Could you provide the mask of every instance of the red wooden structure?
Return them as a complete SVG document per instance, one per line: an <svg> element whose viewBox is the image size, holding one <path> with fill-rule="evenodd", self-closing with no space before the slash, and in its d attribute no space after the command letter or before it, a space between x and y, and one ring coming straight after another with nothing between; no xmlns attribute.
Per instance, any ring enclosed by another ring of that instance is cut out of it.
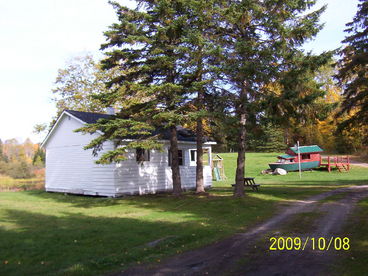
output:
<svg viewBox="0 0 368 276"><path fill-rule="evenodd" d="M343 170L348 171L350 170L350 160L349 156L344 157L338 156L333 157L329 156L321 158L320 163L321 168L323 166L327 167L328 171L331 172L332 167L336 167L341 173Z"/></svg>
<svg viewBox="0 0 368 276"><path fill-rule="evenodd" d="M321 155L322 149L319 148L318 149L307 149L310 148L315 147L317 146L301 146L300 148L301 153L300 154L301 159L300 162L307 162L320 161L321 159ZM285 153L291 156L294 156L294 162L299 162L297 151L297 149L291 148L289 148ZM317 150L315 151L317 152L313 152L312 150ZM317 151L319 149L320 150L321 151Z"/></svg>
<svg viewBox="0 0 368 276"><path fill-rule="evenodd" d="M323 150L317 145L312 145L308 146L302 146L296 147L298 146L291 147L285 152L286 154L278 156L278 162L270 163L269 165L272 170L274 170L277 168L281 168L287 171L297 171L299 168L299 164L301 170L309 170L314 168L318 168L320 165L321 155L320 155Z"/></svg>

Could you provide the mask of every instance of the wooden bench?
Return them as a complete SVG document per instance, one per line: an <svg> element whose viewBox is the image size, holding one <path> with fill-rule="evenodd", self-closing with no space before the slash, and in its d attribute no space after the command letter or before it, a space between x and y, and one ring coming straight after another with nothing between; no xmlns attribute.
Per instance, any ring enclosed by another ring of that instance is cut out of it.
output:
<svg viewBox="0 0 368 276"><path fill-rule="evenodd" d="M245 177L244 180L244 187L248 187L252 188L253 191L258 191L256 192L260 191L258 190L260 186L260 184L256 184L253 177ZM236 184L232 184L233 188L235 185Z"/></svg>

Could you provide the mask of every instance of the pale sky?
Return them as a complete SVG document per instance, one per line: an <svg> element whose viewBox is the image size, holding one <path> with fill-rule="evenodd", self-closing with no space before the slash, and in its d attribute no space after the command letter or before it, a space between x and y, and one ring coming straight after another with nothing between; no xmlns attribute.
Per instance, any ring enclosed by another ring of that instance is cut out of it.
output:
<svg viewBox="0 0 368 276"><path fill-rule="evenodd" d="M101 54L99 50L100 46L104 41L103 32L107 30L107 27L116 21L115 13L107 0L19 0L15 1L7 0L0 0L0 121L0 139L4 140L12 138L16 138L21 141L28 137L34 142L41 142L45 136L33 134L33 126L38 123L48 123L55 114L56 110L51 99L52 95L51 90L59 69L65 67L67 61L74 57L89 53L97 57ZM318 5L328 4L327 11L321 16L321 21L326 23L325 28L320 32L315 41L308 43L304 48L316 53L337 48L345 36L343 32L346 23L351 21L357 9L358 0L318 0ZM125 0L119 2L128 5L132 2Z"/></svg>

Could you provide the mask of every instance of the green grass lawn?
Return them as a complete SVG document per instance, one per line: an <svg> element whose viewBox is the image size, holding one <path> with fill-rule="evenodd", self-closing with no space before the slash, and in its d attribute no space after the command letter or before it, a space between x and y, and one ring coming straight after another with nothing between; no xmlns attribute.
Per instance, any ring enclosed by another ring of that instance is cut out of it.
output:
<svg viewBox="0 0 368 276"><path fill-rule="evenodd" d="M160 262L164 257L204 245L238 232L243 232L252 226L277 212L277 205L342 186L367 184L367 169L355 168L349 173L343 173L322 171L304 172L301 181L297 173L291 173L285 176L260 175L260 171L267 168L267 164L275 159L275 154L249 153L247 157L247 176L255 176L258 183L262 185L259 193L249 192L244 199L233 199L230 183L233 183L236 154L220 154L224 157L226 173L228 180L214 183L214 187L208 196L199 197L189 193L179 199L166 195L137 196L117 199L88 197L47 193L37 190L18 192L0 192L0 275L97 275L125 268L133 264L145 262ZM148 246L149 242L164 239L155 246Z"/></svg>

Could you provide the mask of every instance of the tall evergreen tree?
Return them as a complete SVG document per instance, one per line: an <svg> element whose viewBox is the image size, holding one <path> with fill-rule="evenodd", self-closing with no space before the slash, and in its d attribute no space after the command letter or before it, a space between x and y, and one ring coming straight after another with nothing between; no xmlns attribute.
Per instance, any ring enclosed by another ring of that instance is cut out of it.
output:
<svg viewBox="0 0 368 276"><path fill-rule="evenodd" d="M283 133L282 128L281 130L279 126L275 126L269 123L270 124L266 124L263 128L263 134L260 140L260 142L262 142L257 145L257 151L271 152L275 152L284 151L287 147L284 141Z"/></svg>
<svg viewBox="0 0 368 276"><path fill-rule="evenodd" d="M122 160L126 147L139 147L147 149L160 146L155 141L154 130L160 128L170 129L170 142L171 164L173 184L173 194L178 195L182 194L181 185L179 163L177 133L177 125L181 124L185 118L185 110L189 92L185 85L185 75L187 68L184 60L187 55L188 51L183 42L187 29L188 14L186 8L185 1L148 1L138 1L138 8L132 9L123 6L116 2L111 2L117 13L119 22L112 25L109 31L105 32L107 43L101 46L103 50L111 50L106 53L107 57L102 63L104 69L120 68L120 74L109 82L110 91L102 94L97 98L105 105L118 105L123 108L116 116L109 120L103 120L96 124L88 126L81 130L92 132L100 129L104 134L90 144L87 148L94 148L96 153L106 140L115 140L118 144L117 149L102 156L103 160L107 162ZM132 136L141 137L138 141L132 142L122 148L124 138Z"/></svg>
<svg viewBox="0 0 368 276"><path fill-rule="evenodd" d="M339 69L337 76L344 91L343 94L344 98L340 115L347 112L353 113L351 117L340 125L341 129L354 126L363 127L368 130L368 34L368 0L360 0L358 6L358 10L352 21L346 25L347 29L345 30L349 35L342 41L345 45L340 52L341 58L338 63Z"/></svg>
<svg viewBox="0 0 368 276"><path fill-rule="evenodd" d="M207 98L212 95L215 90L214 85L216 78L216 72L215 67L218 47L215 42L215 32L217 27L217 23L215 19L214 7L216 7L219 1L213 0L209 1L198 0L185 1L186 11L188 17L184 42L187 53L184 61L186 69L184 78L186 79L185 86L191 96L192 100L187 103L189 107L188 111L190 118L194 118L196 122L197 157L196 162L196 193L201 193L205 192L203 174L203 153L204 131L204 121L209 115Z"/></svg>
<svg viewBox="0 0 368 276"><path fill-rule="evenodd" d="M325 8L309 13L305 13L315 4L315 0L268 0L262 1L248 0L246 1L223 1L223 8L221 12L222 39L220 42L223 46L223 69L229 85L236 95L234 106L235 112L238 122L238 153L234 195L240 197L244 195L243 181L244 177L246 133L246 123L253 111L258 109L257 103L262 95L262 88L268 83L281 78L280 73L291 69L297 57L299 61L308 58L299 47L307 40L315 36L322 27L318 23L318 18Z"/></svg>

